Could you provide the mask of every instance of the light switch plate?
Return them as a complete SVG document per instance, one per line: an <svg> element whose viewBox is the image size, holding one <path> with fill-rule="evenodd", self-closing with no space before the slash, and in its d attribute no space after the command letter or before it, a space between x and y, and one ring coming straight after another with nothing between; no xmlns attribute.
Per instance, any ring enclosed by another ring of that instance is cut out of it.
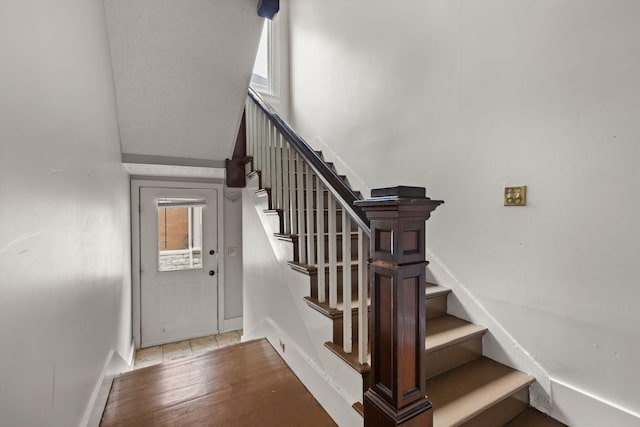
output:
<svg viewBox="0 0 640 427"><path fill-rule="evenodd" d="M526 186L516 186L514 187L505 187L504 192L504 206L526 206Z"/></svg>
<svg viewBox="0 0 640 427"><path fill-rule="evenodd" d="M228 247L228 255L229 257L233 257L237 256L237 248L235 247Z"/></svg>

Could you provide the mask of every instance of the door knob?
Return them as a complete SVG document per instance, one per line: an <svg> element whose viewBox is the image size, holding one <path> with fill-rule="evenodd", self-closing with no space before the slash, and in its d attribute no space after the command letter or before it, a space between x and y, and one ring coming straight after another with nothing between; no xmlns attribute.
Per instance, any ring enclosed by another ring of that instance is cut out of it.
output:
<svg viewBox="0 0 640 427"><path fill-rule="evenodd" d="M215 250L210 250L209 253L210 255L214 255L215 254Z"/></svg>
<svg viewBox="0 0 640 427"><path fill-rule="evenodd" d="M210 270L209 273L210 276L214 276L215 275L215 271L214 270Z"/></svg>

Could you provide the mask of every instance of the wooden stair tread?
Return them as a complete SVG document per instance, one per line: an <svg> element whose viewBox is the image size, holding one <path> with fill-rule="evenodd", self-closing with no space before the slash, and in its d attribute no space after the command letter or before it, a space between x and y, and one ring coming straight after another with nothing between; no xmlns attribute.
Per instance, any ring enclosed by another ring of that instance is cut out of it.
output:
<svg viewBox="0 0 640 427"><path fill-rule="evenodd" d="M425 294L426 298L428 299L437 297L443 295L448 294L452 291L450 289L434 284L427 282L426 281Z"/></svg>
<svg viewBox="0 0 640 427"><path fill-rule="evenodd" d="M297 234L283 233L274 233L274 235L278 240L289 241L297 240L298 239L298 235Z"/></svg>
<svg viewBox="0 0 640 427"><path fill-rule="evenodd" d="M316 298L308 297L304 297L305 301L308 305L314 309L327 317L334 318L339 318L343 316L344 306L344 302L338 302L335 308L331 308L328 302L320 303ZM359 310L358 303L358 299L352 299L352 313L353 315L357 314ZM370 310L370 298L367 302L367 306Z"/></svg>
<svg viewBox="0 0 640 427"><path fill-rule="evenodd" d="M360 402L355 402L352 406L355 411L363 417L364 417L364 407L362 403Z"/></svg>
<svg viewBox="0 0 640 427"><path fill-rule="evenodd" d="M287 240L296 239L298 238L298 234L286 233L273 233L276 238ZM350 233L352 237L356 237L358 236L358 232L356 231ZM342 232L338 232L337 231L336 236L340 238L342 237ZM324 233L322 234L325 238L329 236L329 233ZM310 234L315 238L318 234L318 233L313 233ZM310 233L305 234L308 236L309 234Z"/></svg>
<svg viewBox="0 0 640 427"><path fill-rule="evenodd" d="M484 334L487 330L485 327L474 324L450 315L445 314L436 318L430 319L426 322L426 335L425 346L427 353L439 350L445 347L471 338L479 334Z"/></svg>
<svg viewBox="0 0 640 427"><path fill-rule="evenodd" d="M566 427L566 425L532 408L529 408L520 415L505 426L506 427Z"/></svg>
<svg viewBox="0 0 640 427"><path fill-rule="evenodd" d="M434 377L426 382L426 393L434 408L434 426L454 426L469 420L481 412L531 384L535 379L528 375L486 358L482 357L464 365Z"/></svg>
<svg viewBox="0 0 640 427"><path fill-rule="evenodd" d="M317 272L317 266L298 262L294 261L288 261L287 263L293 270L301 272L305 274L309 274L311 272ZM343 262L336 262L337 270L342 272L343 266ZM357 260L351 260L356 262L351 262L351 269L353 270L358 268ZM325 270L328 271L329 267L329 263L325 263ZM357 287L357 283L352 283L352 285Z"/></svg>
<svg viewBox="0 0 640 427"><path fill-rule="evenodd" d="M341 359L354 369L361 374L366 374L371 370L370 365L370 355L368 355L366 364L359 363L358 358L358 349L356 343L352 343L352 353L345 353L342 348L343 347L332 342L326 342L325 346Z"/></svg>

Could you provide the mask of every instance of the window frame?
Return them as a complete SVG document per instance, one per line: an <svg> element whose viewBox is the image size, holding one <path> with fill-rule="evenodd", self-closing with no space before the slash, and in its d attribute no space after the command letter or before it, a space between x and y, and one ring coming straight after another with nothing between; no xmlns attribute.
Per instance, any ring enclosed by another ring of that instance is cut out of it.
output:
<svg viewBox="0 0 640 427"><path fill-rule="evenodd" d="M281 40L281 26L279 17L280 13L272 20L265 19L264 25L267 27L267 71L268 74L266 86L255 84L251 81L250 86L259 93L267 97L271 101L277 104L280 99L280 86L281 74L280 66L281 54L280 50ZM252 68L252 80L254 74Z"/></svg>

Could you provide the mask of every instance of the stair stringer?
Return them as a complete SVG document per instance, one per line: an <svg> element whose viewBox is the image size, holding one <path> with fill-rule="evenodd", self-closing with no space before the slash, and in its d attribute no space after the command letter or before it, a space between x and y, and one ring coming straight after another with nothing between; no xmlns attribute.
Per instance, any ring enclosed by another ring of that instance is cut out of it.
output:
<svg viewBox="0 0 640 427"><path fill-rule="evenodd" d="M265 214L267 199L257 195L258 180L254 177L248 180L247 186L243 191L243 295L244 329L243 340L266 337L298 377L334 420L341 426L362 426L363 420L352 408L352 403L362 398L362 376L324 347L324 343L332 339L332 321L314 310L310 310L303 297L310 295L309 278L292 270L286 262L291 252L286 243L275 238L274 233L278 232L279 222L276 215Z"/></svg>
<svg viewBox="0 0 640 427"><path fill-rule="evenodd" d="M501 323L497 321L467 287L462 284L434 253L427 249L427 257L430 261L427 271L427 280L441 285L451 289L448 305L448 313L470 322L483 325L488 329L483 338L483 355L489 358L512 368L527 373L537 379L530 387L530 405L542 412L550 414L552 406L552 392L550 375L515 339Z"/></svg>

